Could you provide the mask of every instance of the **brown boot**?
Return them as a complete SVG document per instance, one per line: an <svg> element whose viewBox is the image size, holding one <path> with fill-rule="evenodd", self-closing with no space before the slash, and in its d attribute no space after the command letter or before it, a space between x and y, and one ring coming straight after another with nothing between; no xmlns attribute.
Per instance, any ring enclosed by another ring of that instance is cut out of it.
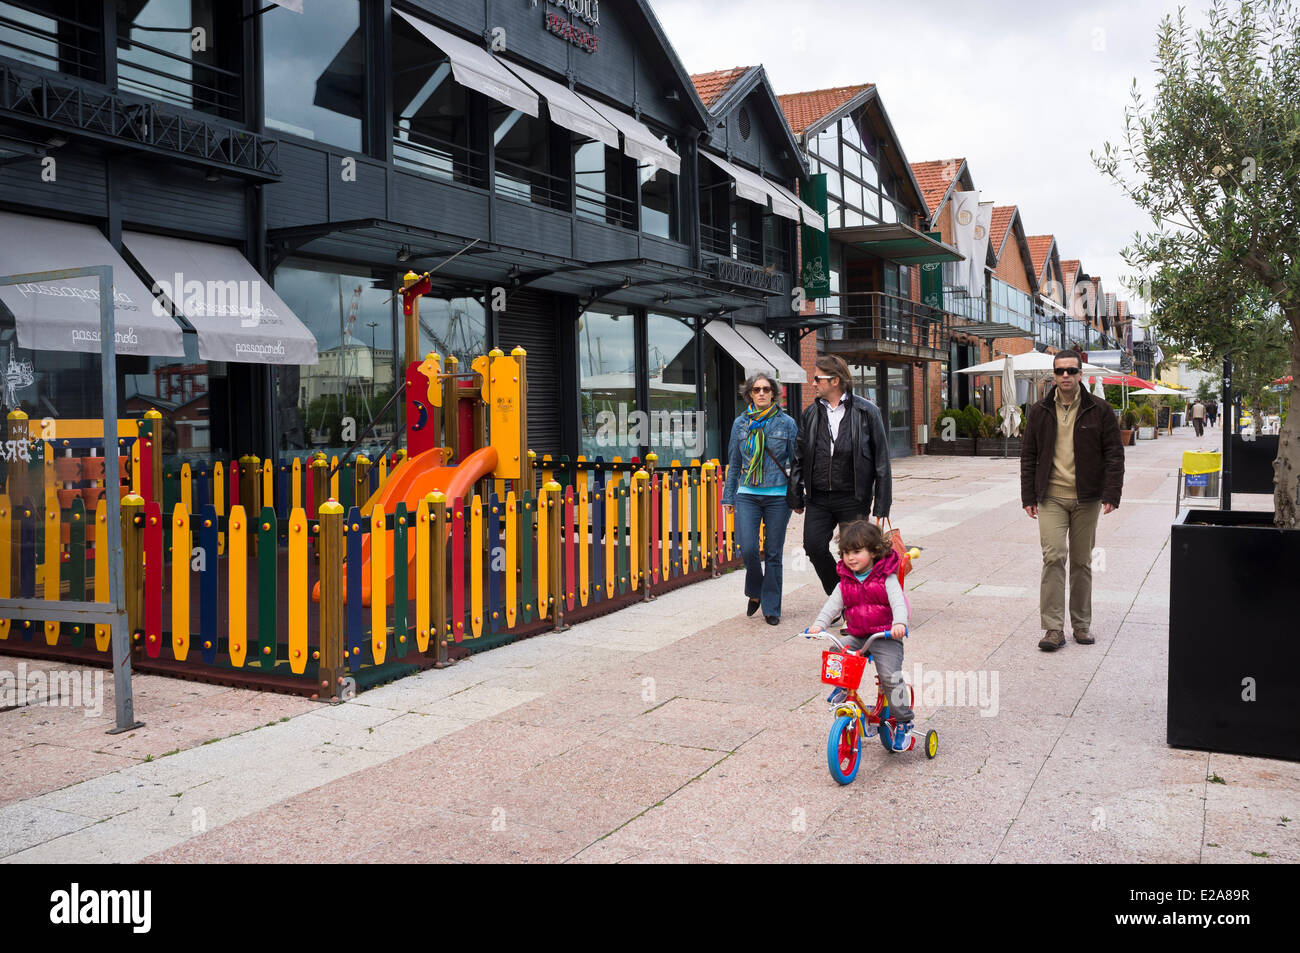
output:
<svg viewBox="0 0 1300 953"><path fill-rule="evenodd" d="M1066 644L1064 634L1062 630L1054 629L1046 631L1043 637L1038 644L1039 648L1045 651L1054 651L1062 647Z"/></svg>
<svg viewBox="0 0 1300 953"><path fill-rule="evenodd" d="M1074 639L1077 643L1087 645L1094 644L1095 640L1091 635L1089 627L1078 627L1073 629L1072 633Z"/></svg>

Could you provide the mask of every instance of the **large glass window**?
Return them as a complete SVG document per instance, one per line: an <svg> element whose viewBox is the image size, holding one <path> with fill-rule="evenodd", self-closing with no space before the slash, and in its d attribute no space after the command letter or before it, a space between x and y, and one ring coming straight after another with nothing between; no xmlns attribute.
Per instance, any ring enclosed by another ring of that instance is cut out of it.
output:
<svg viewBox="0 0 1300 953"><path fill-rule="evenodd" d="M600 311L592 309L580 316L578 328L578 349L580 412L580 452L590 459L600 456L609 461L616 455L626 460L641 453L633 419L628 417L636 408L636 345L635 322L632 314L620 311Z"/></svg>
<svg viewBox="0 0 1300 953"><path fill-rule="evenodd" d="M679 210L679 187L678 176L651 164L638 166L637 172L640 184L641 222L642 231L648 234L676 241L680 239ZM675 143L670 140L666 140L670 148L675 148Z"/></svg>
<svg viewBox="0 0 1300 953"><path fill-rule="evenodd" d="M426 39L415 31L403 17L393 17L393 57L394 163L444 179L478 185L484 183L482 153L472 148L469 124L471 94L454 79L449 61L434 53Z"/></svg>
<svg viewBox="0 0 1300 953"><path fill-rule="evenodd" d="M357 0L312 0L308 12L300 16L284 10L273 10L263 15L265 95L265 124L269 129L359 152L365 148L363 133L366 77L362 4Z"/></svg>
<svg viewBox="0 0 1300 953"><path fill-rule="evenodd" d="M628 197L629 191L626 185L625 159L622 153L597 141L582 139L575 144L574 155L575 206L579 217L607 224L628 228L636 228L636 203Z"/></svg>
<svg viewBox="0 0 1300 953"><path fill-rule="evenodd" d="M101 54L96 22L99 5L82 0L28 0L22 3L0 3L0 55L49 70L90 79L99 78Z"/></svg>
<svg viewBox="0 0 1300 953"><path fill-rule="evenodd" d="M550 151L550 125L543 119L532 117L518 110L497 107L491 111L492 136L495 153L495 189L499 194L557 209L569 209L568 184L553 173Z"/></svg>
<svg viewBox="0 0 1300 953"><path fill-rule="evenodd" d="M996 278L992 278L993 311L992 320L999 323L1008 323L1024 329L1032 335L1035 330L1034 308L1030 295Z"/></svg>
<svg viewBox="0 0 1300 953"><path fill-rule="evenodd" d="M421 356L433 350L443 358L455 355L463 372L467 371L473 359L487 352L486 318L484 306L477 298L465 297L424 296L420 302L420 336Z"/></svg>
<svg viewBox="0 0 1300 953"><path fill-rule="evenodd" d="M693 328L672 316L651 313L647 317L647 333L649 392L651 420L649 446L663 462L676 458L684 460L702 456L705 452L704 439L707 428L703 412L696 414L696 342Z"/></svg>
<svg viewBox="0 0 1300 953"><path fill-rule="evenodd" d="M356 443L373 422L376 426L361 446L362 451L376 453L394 432L398 419L396 405L381 418L379 414L395 390L396 368L393 339L394 317L393 287L396 276L377 279L366 273L342 272L303 264L280 267L273 276L276 292L317 338L319 364L277 367L274 373L279 449L342 451Z"/></svg>
<svg viewBox="0 0 1300 953"><path fill-rule="evenodd" d="M124 90L231 119L242 119L239 53L242 49L238 20L238 6L206 0L117 0L117 39L119 86Z"/></svg>

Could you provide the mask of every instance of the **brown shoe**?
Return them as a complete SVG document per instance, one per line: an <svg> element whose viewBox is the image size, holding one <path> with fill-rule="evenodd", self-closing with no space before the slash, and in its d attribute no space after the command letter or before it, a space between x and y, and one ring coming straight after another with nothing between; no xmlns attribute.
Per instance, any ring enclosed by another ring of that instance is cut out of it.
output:
<svg viewBox="0 0 1300 953"><path fill-rule="evenodd" d="M1066 643L1063 631L1054 629L1052 630L1047 630L1038 644L1039 648L1045 651L1054 651L1063 647Z"/></svg>
<svg viewBox="0 0 1300 953"><path fill-rule="evenodd" d="M1087 645L1094 644L1095 640L1091 635L1088 627L1074 628L1072 632L1074 639L1077 643Z"/></svg>

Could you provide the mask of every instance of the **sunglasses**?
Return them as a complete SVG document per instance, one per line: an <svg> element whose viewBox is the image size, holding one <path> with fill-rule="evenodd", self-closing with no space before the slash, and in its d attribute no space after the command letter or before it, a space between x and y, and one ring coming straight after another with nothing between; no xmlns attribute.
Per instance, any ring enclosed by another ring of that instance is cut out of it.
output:
<svg viewBox="0 0 1300 953"><path fill-rule="evenodd" d="M757 394L766 393L770 393L774 390L770 387L764 386L756 386L751 389L751 392Z"/></svg>
<svg viewBox="0 0 1300 953"><path fill-rule="evenodd" d="M814 381L824 381L829 382L829 381L837 379L835 376L821 375L814 375Z"/></svg>
<svg viewBox="0 0 1300 953"><path fill-rule="evenodd" d="M1065 375L1075 376L1081 373L1081 369L1076 367L1067 367L1065 368L1053 368L1053 373L1058 376Z"/></svg>

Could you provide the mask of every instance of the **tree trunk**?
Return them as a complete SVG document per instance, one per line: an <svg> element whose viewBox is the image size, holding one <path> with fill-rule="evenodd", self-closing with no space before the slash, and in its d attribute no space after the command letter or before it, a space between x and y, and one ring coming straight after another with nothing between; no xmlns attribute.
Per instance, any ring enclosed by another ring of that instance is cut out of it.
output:
<svg viewBox="0 0 1300 953"><path fill-rule="evenodd" d="M1297 498L1300 494L1300 306L1285 309L1292 333L1289 347L1291 383L1289 387L1286 418L1281 427L1278 454L1274 463L1275 473L1275 525L1284 528L1299 529L1297 506Z"/></svg>

